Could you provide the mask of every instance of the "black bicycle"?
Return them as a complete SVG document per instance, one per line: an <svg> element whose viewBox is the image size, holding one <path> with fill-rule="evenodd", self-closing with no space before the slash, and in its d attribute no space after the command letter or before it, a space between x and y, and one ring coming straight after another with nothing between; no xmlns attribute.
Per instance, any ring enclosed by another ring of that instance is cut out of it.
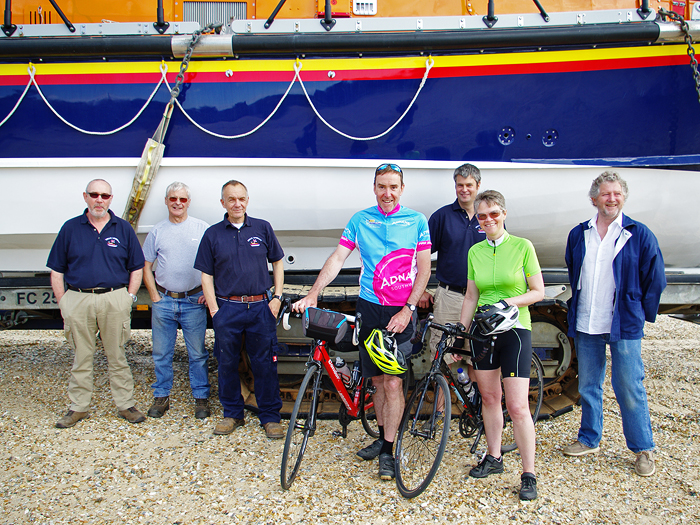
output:
<svg viewBox="0 0 700 525"><path fill-rule="evenodd" d="M447 444L453 403L460 407L459 426L460 434L466 438L475 437L470 450L474 454L484 431L481 397L476 384L470 383L468 388L456 381L443 358L446 352L463 355L469 355L467 351L453 347L454 339L458 337L494 345L497 336L484 337L466 332L463 325L442 325L434 322L432 314L426 319L419 336L423 342L431 327L443 332L429 372L417 383L406 405L396 438L395 467L397 487L404 497L411 498L418 496L427 488L437 472ZM540 358L533 352L530 385L530 402L533 421L537 421L543 400L544 371ZM502 452L508 452L517 448L513 435L511 422L503 399L504 427L502 442ZM455 393L455 399L451 397L450 390Z"/></svg>

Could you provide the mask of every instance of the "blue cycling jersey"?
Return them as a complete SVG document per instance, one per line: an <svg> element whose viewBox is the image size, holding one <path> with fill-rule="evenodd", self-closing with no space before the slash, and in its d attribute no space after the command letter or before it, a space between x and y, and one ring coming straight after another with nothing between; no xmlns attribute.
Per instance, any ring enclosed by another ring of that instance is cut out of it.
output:
<svg viewBox="0 0 700 525"><path fill-rule="evenodd" d="M375 304L394 306L404 306L410 295L417 270L417 251L430 250L431 244L427 219L423 214L399 205L387 215L377 206L357 212L350 220L341 237L339 244L351 250L358 248L362 264L360 279L360 297Z"/></svg>

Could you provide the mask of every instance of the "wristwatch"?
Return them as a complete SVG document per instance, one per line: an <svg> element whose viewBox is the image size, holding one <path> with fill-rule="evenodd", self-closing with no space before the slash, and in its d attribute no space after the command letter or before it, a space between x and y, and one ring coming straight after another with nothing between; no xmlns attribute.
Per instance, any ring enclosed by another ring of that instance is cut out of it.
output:
<svg viewBox="0 0 700 525"><path fill-rule="evenodd" d="M134 303L136 303L138 298L137 295L133 294L129 292L129 294L131 297Z"/></svg>
<svg viewBox="0 0 700 525"><path fill-rule="evenodd" d="M411 312L415 312L416 310L416 306L412 304L408 303L407 302L405 306L408 307Z"/></svg>
<svg viewBox="0 0 700 525"><path fill-rule="evenodd" d="M277 299L281 302L283 302L283 296L281 295L274 295L273 298L274 299L276 298Z"/></svg>

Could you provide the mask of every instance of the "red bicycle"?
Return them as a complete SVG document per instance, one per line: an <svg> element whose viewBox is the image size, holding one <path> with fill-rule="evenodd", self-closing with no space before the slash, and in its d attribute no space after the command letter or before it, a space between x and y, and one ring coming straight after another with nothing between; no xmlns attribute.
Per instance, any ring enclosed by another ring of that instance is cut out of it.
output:
<svg viewBox="0 0 700 525"><path fill-rule="evenodd" d="M307 308L303 315L304 334L314 339L313 348L306 366L307 370L299 389L291 415L283 451L280 478L282 489L289 489L298 473L309 439L316 431L318 403L323 393L322 379L324 369L342 401L338 418L343 430L337 434L347 437L347 426L352 420L360 419L366 432L374 438L379 438L379 433L372 400L374 389L371 385L371 380L364 381L360 373L359 361L355 361L350 378L347 384L340 375L329 354L327 346L330 341L339 342L350 327L353 331L352 342L357 347L359 328L361 320L346 314L315 308ZM291 328L288 323L289 305L284 303L283 326L287 331Z"/></svg>

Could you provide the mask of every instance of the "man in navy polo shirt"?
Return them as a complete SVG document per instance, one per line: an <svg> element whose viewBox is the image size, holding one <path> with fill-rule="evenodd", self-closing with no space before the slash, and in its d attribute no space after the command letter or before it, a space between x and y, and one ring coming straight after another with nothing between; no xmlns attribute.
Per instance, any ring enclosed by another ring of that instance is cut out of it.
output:
<svg viewBox="0 0 700 525"><path fill-rule="evenodd" d="M442 324L459 322L462 305L467 285L467 254L472 245L485 239L486 235L479 225L474 208L474 203L481 184L481 174L477 167L466 162L457 168L453 174L457 199L451 204L444 206L433 213L429 220L429 226L432 246L431 253L438 253L436 269L436 277L439 283L434 298L426 290L418 303L420 307L426 308L434 301L434 314L436 322ZM430 346L434 353L443 332L434 329L431 334ZM469 373L473 376L470 359L466 357ZM453 361L452 354L447 354L445 358L448 364Z"/></svg>
<svg viewBox="0 0 700 525"><path fill-rule="evenodd" d="M241 183L232 179L222 187L221 204L227 211L222 221L208 228L200 243L194 267L202 272L202 287L212 319L218 351L218 375L219 397L224 410L224 418L216 426L213 433L219 435L229 434L244 424L244 400L242 396L238 369L243 336L245 335L246 349L251 363L260 422L269 438L278 439L285 437L280 423L281 400L277 373L276 352L276 317L280 309L284 283L283 252L270 224L266 221L250 217L245 213L249 200L247 188ZM268 262L272 264L275 296L268 300L273 282L269 275Z"/></svg>
<svg viewBox="0 0 700 525"><path fill-rule="evenodd" d="M132 423L141 423L146 417L135 408L133 377L125 355L124 343L130 338L131 310L141 283L144 264L143 252L135 233L129 223L114 215L109 208L112 201L112 188L105 180L97 179L89 183L83 195L87 208L83 214L66 222L61 229L52 247L47 264L51 271L51 284L64 321L65 335L75 354L68 391L71 402L70 410L55 425L59 428L68 428L87 417L93 391L93 361L98 330L108 362L111 391L120 416Z"/></svg>

